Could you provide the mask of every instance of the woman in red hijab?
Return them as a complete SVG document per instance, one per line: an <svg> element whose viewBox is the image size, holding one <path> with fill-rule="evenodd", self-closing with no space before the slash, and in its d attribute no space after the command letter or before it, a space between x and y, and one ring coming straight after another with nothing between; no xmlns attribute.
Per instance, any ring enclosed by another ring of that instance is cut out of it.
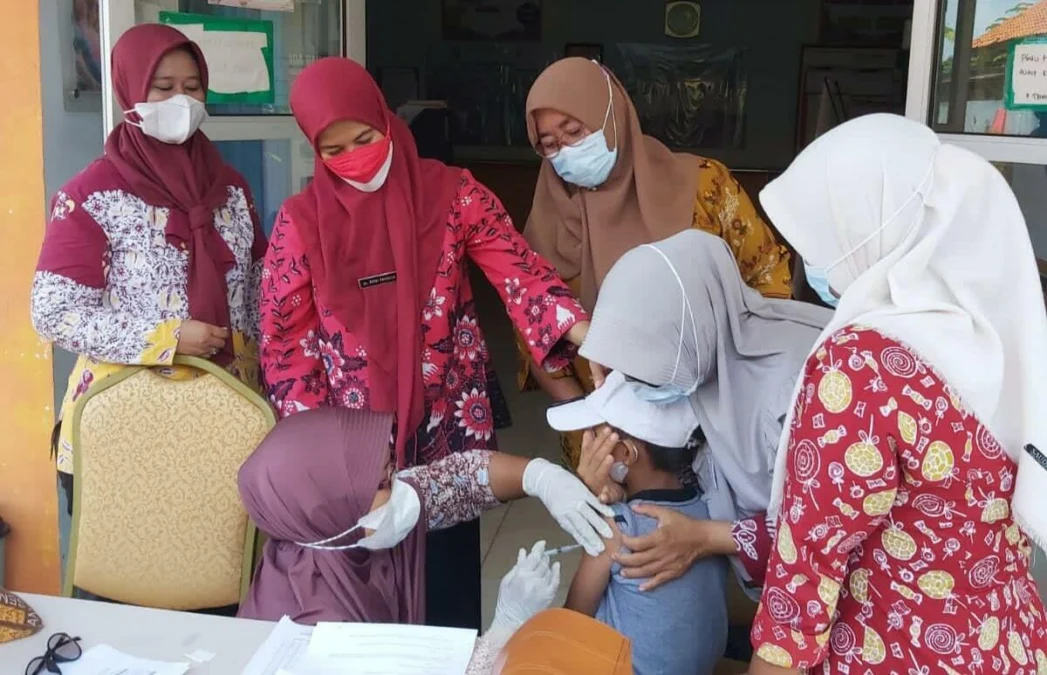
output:
<svg viewBox="0 0 1047 675"><path fill-rule="evenodd" d="M588 317L552 268L528 247L497 198L466 171L420 158L409 128L389 110L376 83L362 66L343 58L325 58L304 69L291 88L291 109L316 152L314 179L307 189L287 201L278 215L264 269L262 287L262 369L269 396L283 416L327 405L396 413L395 452L400 468L430 462L456 452L496 448L486 375L489 355L477 322L466 262L476 263L499 292L514 323L527 339L534 360L554 370L567 364L588 325ZM479 627L479 528L473 522L431 536L427 544L430 623Z"/></svg>
<svg viewBox="0 0 1047 675"><path fill-rule="evenodd" d="M163 25L140 25L124 33L111 53L114 89L125 116L106 141L105 153L55 193L32 290L32 318L39 335L78 355L62 409L67 412L88 387L128 365L167 367L159 371L174 378L192 377L192 373L170 367L176 354L209 358L226 367L250 386L258 387L258 285L265 242L246 181L222 160L216 148L198 128L207 115L204 105L209 73L201 49L177 30ZM68 428L56 429L58 473L71 509L73 459Z"/></svg>

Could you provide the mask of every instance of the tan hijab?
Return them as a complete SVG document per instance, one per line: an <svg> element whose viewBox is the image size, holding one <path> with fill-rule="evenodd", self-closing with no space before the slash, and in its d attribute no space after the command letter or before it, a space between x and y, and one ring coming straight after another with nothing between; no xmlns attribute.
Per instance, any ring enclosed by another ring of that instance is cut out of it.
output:
<svg viewBox="0 0 1047 675"><path fill-rule="evenodd" d="M531 247L556 266L562 278L569 281L580 276L582 304L591 311L602 279L621 255L636 246L660 240L691 227L699 167L696 156L673 152L653 137L643 135L635 108L618 78L592 61L576 57L556 61L537 78L529 93L526 105L528 132L532 146L538 142L534 112L548 108L576 118L592 131L603 127L608 101L608 77L610 78L618 140L618 160L607 181L595 191L567 184L557 175L549 161L542 162L531 211L524 233ZM615 147L615 124L609 120L604 130L609 148Z"/></svg>
<svg viewBox="0 0 1047 675"><path fill-rule="evenodd" d="M629 640L615 630L588 616L565 609L550 609L537 615L523 625L508 642L503 653L501 670L494 669L500 675L632 675L631 648Z"/></svg>

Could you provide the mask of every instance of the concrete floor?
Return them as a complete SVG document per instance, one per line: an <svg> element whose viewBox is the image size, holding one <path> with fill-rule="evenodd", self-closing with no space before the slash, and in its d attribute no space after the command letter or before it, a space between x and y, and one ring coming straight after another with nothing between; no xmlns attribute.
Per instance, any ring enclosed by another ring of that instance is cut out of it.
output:
<svg viewBox="0 0 1047 675"><path fill-rule="evenodd" d="M513 331L501 301L488 283L474 271L473 284L480 319L498 376L511 412L514 425L498 432L499 449L505 452L528 457L543 457L555 463L560 462L559 437L547 425L544 414L550 400L541 392L518 393L516 386L516 355ZM529 548L539 540L545 540L550 547L575 543L559 527L537 499L525 499L490 510L481 517L483 624L486 628L492 619L500 580L514 565L519 548ZM558 602L561 606L580 560L582 552L576 551L560 557L562 582Z"/></svg>

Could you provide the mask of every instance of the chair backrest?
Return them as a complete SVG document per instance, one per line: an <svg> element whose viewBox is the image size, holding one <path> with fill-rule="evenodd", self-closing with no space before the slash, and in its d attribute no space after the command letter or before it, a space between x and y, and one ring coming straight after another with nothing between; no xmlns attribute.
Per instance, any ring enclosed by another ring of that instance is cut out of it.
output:
<svg viewBox="0 0 1047 675"><path fill-rule="evenodd" d="M65 584L65 595L71 595L73 587L123 603L179 610L193 610L238 604L246 592L253 569L256 531L239 500L237 470L277 421L267 401L217 365L204 360L179 357L175 365L202 370L201 376L186 380L169 379L149 368L130 367L97 383L78 402L71 417L74 466L73 521Z"/></svg>

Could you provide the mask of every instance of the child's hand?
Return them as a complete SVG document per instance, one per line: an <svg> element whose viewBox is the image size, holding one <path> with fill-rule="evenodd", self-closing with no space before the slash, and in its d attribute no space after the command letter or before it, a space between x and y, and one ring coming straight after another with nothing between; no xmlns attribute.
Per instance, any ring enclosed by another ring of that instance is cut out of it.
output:
<svg viewBox="0 0 1047 675"><path fill-rule="evenodd" d="M517 563L506 575L501 582L496 607L495 615L490 630L506 629L510 634L535 615L551 606L560 585L560 562L551 563L546 553L544 540L535 544L530 553L526 553L524 549L520 549Z"/></svg>
<svg viewBox="0 0 1047 675"><path fill-rule="evenodd" d="M624 487L610 479L609 472L614 462L612 453L619 441L619 437L610 427L605 425L597 433L590 429L584 432L577 473L579 477L594 494L605 504L617 503L625 499Z"/></svg>

